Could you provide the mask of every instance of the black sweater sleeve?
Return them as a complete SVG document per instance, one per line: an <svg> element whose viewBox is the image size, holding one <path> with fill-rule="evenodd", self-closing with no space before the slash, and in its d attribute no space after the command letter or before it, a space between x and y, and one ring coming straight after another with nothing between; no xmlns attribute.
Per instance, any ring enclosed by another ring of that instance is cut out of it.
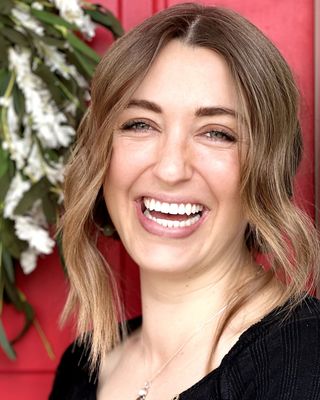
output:
<svg viewBox="0 0 320 400"><path fill-rule="evenodd" d="M96 398L97 376L96 372L90 375L89 370L87 353L84 347L74 343L67 348L62 357L58 366L50 395L49 396L49 400L95 400Z"/></svg>
<svg viewBox="0 0 320 400"><path fill-rule="evenodd" d="M254 332L256 336L247 347L244 343L244 351L231 360L225 375L229 393L228 399L239 400L320 400L320 308L315 306L310 314L307 306L300 312L294 313L291 318L280 323L270 325L266 324Z"/></svg>

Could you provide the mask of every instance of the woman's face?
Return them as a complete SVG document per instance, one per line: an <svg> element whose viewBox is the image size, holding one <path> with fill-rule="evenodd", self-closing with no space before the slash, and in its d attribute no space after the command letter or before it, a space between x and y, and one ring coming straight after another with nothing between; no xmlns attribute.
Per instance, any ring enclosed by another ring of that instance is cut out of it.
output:
<svg viewBox="0 0 320 400"><path fill-rule="evenodd" d="M119 117L114 132L112 158L104 186L104 195L109 213L126 249L140 267L157 271L178 273L205 267L236 257L244 250L244 234L246 223L242 210L239 186L239 138L237 130L237 95L231 75L223 58L210 50L186 45L174 39L161 51L142 83L134 94L128 106Z"/></svg>

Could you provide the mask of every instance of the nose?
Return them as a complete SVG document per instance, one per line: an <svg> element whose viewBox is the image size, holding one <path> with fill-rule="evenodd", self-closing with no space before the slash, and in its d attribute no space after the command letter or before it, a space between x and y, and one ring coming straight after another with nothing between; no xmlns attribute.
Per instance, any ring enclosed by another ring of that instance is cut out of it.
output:
<svg viewBox="0 0 320 400"><path fill-rule="evenodd" d="M156 162L154 165L153 172L156 177L167 184L172 185L189 180L192 176L192 158L190 146L187 140L181 138L181 135L172 135L163 133L161 140L157 149Z"/></svg>

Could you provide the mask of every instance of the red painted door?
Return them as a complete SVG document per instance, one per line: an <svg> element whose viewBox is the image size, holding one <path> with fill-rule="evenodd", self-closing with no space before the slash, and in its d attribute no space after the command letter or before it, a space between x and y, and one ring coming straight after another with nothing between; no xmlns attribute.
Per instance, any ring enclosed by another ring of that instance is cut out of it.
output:
<svg viewBox="0 0 320 400"><path fill-rule="evenodd" d="M0 397L6 400L42 400L47 398L57 363L64 348L72 339L71 327L66 327L62 332L58 327L58 317L63 305L67 288L57 255L42 258L35 272L30 276L18 275L18 283L35 308L38 320L53 348L55 355L54 361L48 358L37 332L33 327L15 347L19 357L16 362L9 362L0 350ZM313 0L256 0L227 0L213 1L206 0L201 3L230 7L244 15L264 31L280 49L293 69L302 94L301 114L305 146L305 155L297 182L298 201L313 216L314 190L314 169L313 165L314 155L313 128L314 112L314 67L313 38L314 27L313 16ZM104 252L119 274L128 316L133 316L139 313L139 298L138 271L124 251L119 243L109 241L104 243ZM171 5L184 2L171 0L102 0L98 1L114 12L121 19L126 31L152 14ZM4 315L7 330L12 337L22 322L19 315L6 305ZM100 30L98 36L91 45L100 51L104 51L111 39L109 35Z"/></svg>

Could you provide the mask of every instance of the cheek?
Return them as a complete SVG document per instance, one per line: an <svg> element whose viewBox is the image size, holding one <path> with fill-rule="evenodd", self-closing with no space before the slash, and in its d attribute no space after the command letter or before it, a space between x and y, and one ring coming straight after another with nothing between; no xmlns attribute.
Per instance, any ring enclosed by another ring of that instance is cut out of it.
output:
<svg viewBox="0 0 320 400"><path fill-rule="evenodd" d="M130 189L131 185L136 181L150 164L153 152L151 148L147 148L143 143L133 143L127 140L116 139L114 142L110 164L106 177L105 184L105 194L107 191L107 197L117 195Z"/></svg>
<svg viewBox="0 0 320 400"><path fill-rule="evenodd" d="M240 195L240 165L237 150L233 151L215 150L201 156L203 157L198 157L198 170L201 171L202 178L206 181L208 186L215 195L224 199L239 199Z"/></svg>

